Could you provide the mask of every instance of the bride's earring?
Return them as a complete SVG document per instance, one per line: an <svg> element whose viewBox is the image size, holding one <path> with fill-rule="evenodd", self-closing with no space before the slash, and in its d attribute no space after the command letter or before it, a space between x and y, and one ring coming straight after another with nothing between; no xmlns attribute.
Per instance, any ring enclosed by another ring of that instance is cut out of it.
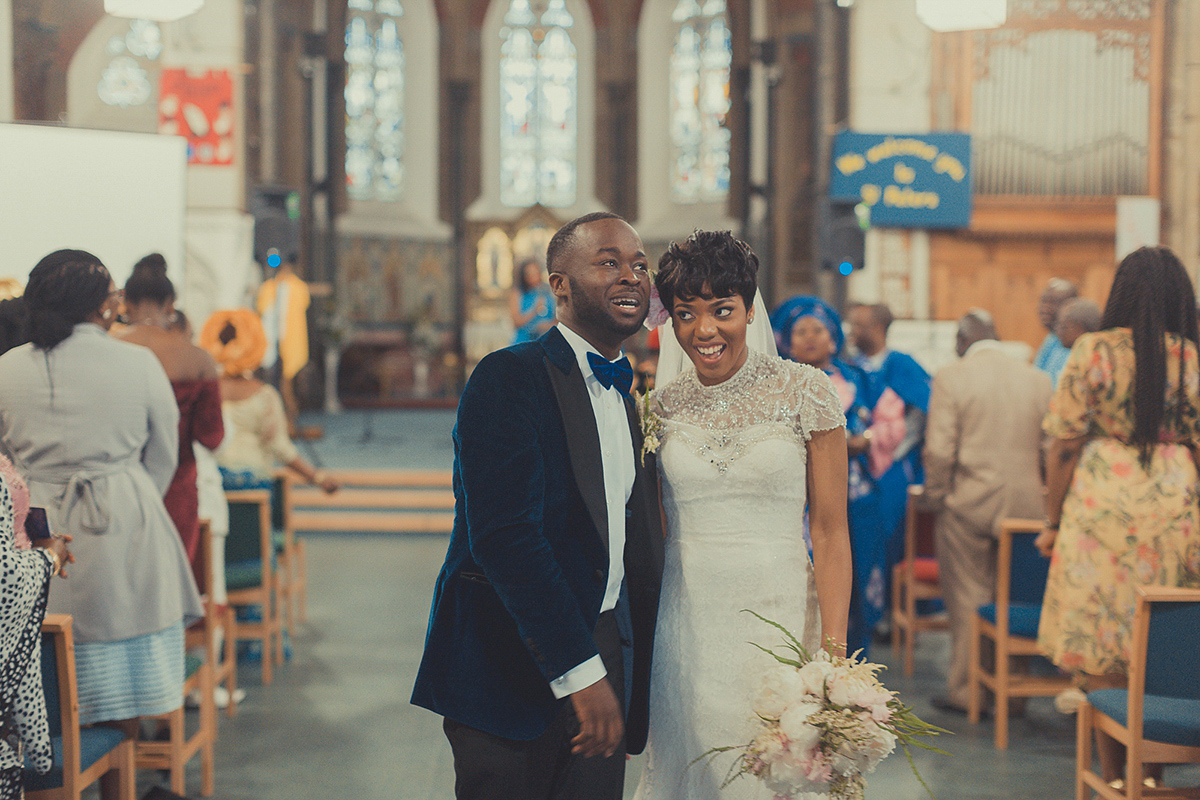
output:
<svg viewBox="0 0 1200 800"><path fill-rule="evenodd" d="M102 318L105 320L111 319L113 314L112 309L110 308L105 308L102 313Z"/></svg>

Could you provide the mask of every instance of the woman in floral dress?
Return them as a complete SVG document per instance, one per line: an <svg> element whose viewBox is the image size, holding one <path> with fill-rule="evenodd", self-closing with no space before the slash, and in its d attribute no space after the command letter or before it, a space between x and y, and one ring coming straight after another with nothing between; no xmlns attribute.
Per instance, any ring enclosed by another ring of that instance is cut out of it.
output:
<svg viewBox="0 0 1200 800"><path fill-rule="evenodd" d="M1073 347L1042 428L1053 440L1047 459L1047 521L1037 543L1052 558L1039 631L1039 647L1058 666L1079 676L1083 689L1125 685L1137 586L1200 586L1200 515L1194 454L1200 439L1200 375L1197 364L1197 319L1193 286L1177 257L1165 247L1142 248L1126 257L1117 271L1099 332L1081 336ZM1104 736L1099 751L1107 780L1119 779L1123 754Z"/></svg>

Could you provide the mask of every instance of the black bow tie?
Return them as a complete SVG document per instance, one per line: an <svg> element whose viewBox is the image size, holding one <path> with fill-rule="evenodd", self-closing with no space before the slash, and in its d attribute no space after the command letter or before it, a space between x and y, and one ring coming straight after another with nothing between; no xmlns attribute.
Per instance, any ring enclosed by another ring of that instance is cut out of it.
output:
<svg viewBox="0 0 1200 800"><path fill-rule="evenodd" d="M588 352L587 357L593 373L597 380L605 389L616 388L622 395L629 396L633 381L633 371L627 358L621 357L611 362L596 353Z"/></svg>

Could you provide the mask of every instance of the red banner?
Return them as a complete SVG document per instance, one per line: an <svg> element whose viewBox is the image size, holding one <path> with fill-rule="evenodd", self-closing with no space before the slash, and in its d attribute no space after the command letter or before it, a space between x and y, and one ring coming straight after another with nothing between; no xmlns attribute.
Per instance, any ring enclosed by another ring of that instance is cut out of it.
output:
<svg viewBox="0 0 1200 800"><path fill-rule="evenodd" d="M159 133L184 136L188 142L188 164L224 166L231 165L234 159L234 128L233 83L230 73L225 70L211 70L201 73L183 69L163 69L161 73L159 109Z"/></svg>

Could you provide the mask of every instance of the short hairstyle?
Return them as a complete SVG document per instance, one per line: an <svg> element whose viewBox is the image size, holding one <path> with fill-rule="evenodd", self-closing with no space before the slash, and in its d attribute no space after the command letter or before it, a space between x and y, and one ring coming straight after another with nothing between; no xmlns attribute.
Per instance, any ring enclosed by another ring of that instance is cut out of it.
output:
<svg viewBox="0 0 1200 800"><path fill-rule="evenodd" d="M660 259L655 285L664 307L671 311L677 298L742 296L747 309L752 307L757 286L756 277L759 264L758 257L746 243L734 237L730 231L703 231L697 230L682 243L673 242Z"/></svg>
<svg viewBox="0 0 1200 800"><path fill-rule="evenodd" d="M622 217L611 212L599 211L580 216L564 224L553 236L548 244L546 256L546 268L549 273L562 272L559 262L574 237L578 227L603 219L613 219L625 222Z"/></svg>
<svg viewBox="0 0 1200 800"><path fill-rule="evenodd" d="M134 305L147 301L162 305L176 299L176 293L173 284L167 276L167 265L164 257L158 253L151 253L138 261L124 287L126 301Z"/></svg>
<svg viewBox="0 0 1200 800"><path fill-rule="evenodd" d="M1071 322L1077 324L1085 332L1093 332L1100 329L1102 314L1100 307L1093 301L1087 298L1081 298L1077 297L1066 302L1061 308L1058 315L1058 322Z"/></svg>
<svg viewBox="0 0 1200 800"><path fill-rule="evenodd" d="M90 253L80 250L65 249L53 252L41 259L31 272L24 296L29 317L29 337L34 346L49 352L72 334L75 325L86 321L99 310L109 296L110 274L101 261Z"/></svg>

